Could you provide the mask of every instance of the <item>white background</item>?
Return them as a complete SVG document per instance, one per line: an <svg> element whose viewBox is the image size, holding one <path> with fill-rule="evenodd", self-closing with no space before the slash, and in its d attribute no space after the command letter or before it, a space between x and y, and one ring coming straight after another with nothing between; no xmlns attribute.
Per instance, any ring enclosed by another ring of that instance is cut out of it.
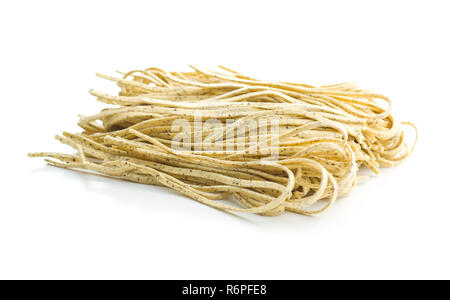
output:
<svg viewBox="0 0 450 300"><path fill-rule="evenodd" d="M149 1L3 1L0 5L1 160L0 241L0 279L41 279L399 279L450 278L450 205L448 171L449 98L450 61L448 1ZM359 185L351 195L341 199L328 211L314 218L289 213L276 217L223 213L161 188L111 180L46 166L43 160L27 158L26 153L32 151L73 151L54 140L53 136L65 130L76 131L77 114L93 114L104 106L87 93L88 88L116 92L115 85L95 77L95 71L111 74L115 71L155 66L175 70L186 70L188 63L211 67L221 64L259 78L321 84L355 80L363 87L388 95L393 102L393 110L400 119L413 121L420 130L419 141L415 152L405 164L395 169L383 169L382 174Z"/></svg>

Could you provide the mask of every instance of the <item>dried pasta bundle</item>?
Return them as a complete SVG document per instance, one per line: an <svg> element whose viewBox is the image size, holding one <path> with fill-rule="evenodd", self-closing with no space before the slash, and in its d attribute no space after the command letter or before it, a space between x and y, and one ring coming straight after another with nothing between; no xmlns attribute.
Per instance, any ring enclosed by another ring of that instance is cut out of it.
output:
<svg viewBox="0 0 450 300"><path fill-rule="evenodd" d="M78 134L65 132L55 138L77 150L77 154L43 153L31 153L32 157L48 157L47 161L50 165L72 169L85 169L129 181L168 187L200 202L219 209L270 215L277 215L287 211L308 215L318 213L328 208L337 198L350 192L358 180L357 171L363 164L377 174L380 166L393 167L403 162L414 149L407 146L401 124L416 126L408 122L399 123L391 114L391 103L387 97L360 89L353 82L318 87L296 83L263 81L249 77L224 67L219 72L193 66L193 72L170 72L156 68L127 72L119 78L97 74L101 77L116 82L120 89L119 96L109 95L93 90L89 91L100 101L112 105L95 115L80 118L79 125L84 131ZM320 200L327 200L319 209L314 204Z"/></svg>

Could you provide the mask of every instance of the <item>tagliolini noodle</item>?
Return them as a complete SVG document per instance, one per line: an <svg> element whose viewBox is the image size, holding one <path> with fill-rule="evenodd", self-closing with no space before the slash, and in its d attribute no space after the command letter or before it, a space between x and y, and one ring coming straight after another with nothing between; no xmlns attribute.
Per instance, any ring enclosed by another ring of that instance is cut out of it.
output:
<svg viewBox="0 0 450 300"><path fill-rule="evenodd" d="M378 174L380 166L393 167L403 162L413 150L406 143L402 124L416 127L408 122L399 123L391 113L391 103L387 97L360 89L353 82L318 87L296 83L261 81L223 67L222 73L198 67L193 67L193 72L170 72L156 68L127 72L120 78L97 74L101 77L116 82L122 91L116 97L93 90L89 91L100 101L112 105L95 115L81 118L78 124L84 131L78 134L65 132L55 138L77 150L76 154L46 153L33 153L29 156L51 158L46 160L50 165L71 169L84 169L121 179L146 184L165 186L207 205L223 210L255 213L265 215L277 215L287 211L308 215L318 213L330 207L337 197L348 194L358 181L357 172L362 165ZM326 200L321 207L314 204L320 200Z"/></svg>

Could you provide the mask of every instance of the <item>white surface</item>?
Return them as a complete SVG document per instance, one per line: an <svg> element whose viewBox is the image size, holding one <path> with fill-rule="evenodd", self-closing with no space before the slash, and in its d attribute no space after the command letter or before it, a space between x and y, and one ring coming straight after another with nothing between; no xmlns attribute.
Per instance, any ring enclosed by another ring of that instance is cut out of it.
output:
<svg viewBox="0 0 450 300"><path fill-rule="evenodd" d="M150 279L287 279L450 278L448 149L449 77L449 7L446 1L295 1L228 1L220 3L215 1L89 1L70 4L60 1L5 1L0 4L2 112L0 230L0 278ZM113 84L95 77L94 73L154 66L183 70L190 62L210 67L222 64L256 77L319 84L356 80L362 86L390 96L397 116L416 123L420 131L420 138L415 152L405 164L395 169L383 169L381 175L358 186L351 195L338 201L332 209L314 218L289 213L276 217L226 214L160 188L110 180L45 166L44 160L26 158L28 151L72 151L52 138L63 130L76 131L77 114L93 114L103 106L87 93L88 88L115 91Z"/></svg>

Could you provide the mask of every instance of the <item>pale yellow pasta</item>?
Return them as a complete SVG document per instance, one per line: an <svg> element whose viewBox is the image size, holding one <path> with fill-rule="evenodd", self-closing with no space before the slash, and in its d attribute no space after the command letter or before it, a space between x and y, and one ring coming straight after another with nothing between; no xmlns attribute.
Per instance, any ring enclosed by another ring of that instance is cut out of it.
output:
<svg viewBox="0 0 450 300"><path fill-rule="evenodd" d="M408 122L398 122L391 113L391 101L383 95L362 90L353 83L344 83L317 87L305 84L258 80L223 67L223 73L193 66L193 72L170 72L156 68L121 73L122 77L99 76L117 83L120 88L119 95L111 95L92 90L91 94L109 106L97 114L80 118L79 125L84 131L78 134L64 132L57 140L74 148L78 152L72 155L46 152L29 154L34 157L48 157L56 160L47 160L49 164L67 169L84 169L121 179L146 184L165 186L209 206L228 211L247 212L265 215L278 215L286 211L308 215L318 213L330 207L337 197L348 194L358 181L357 172L363 165L378 174L380 166L392 167L402 163L415 148L407 146L402 125L411 125L417 131L414 125ZM322 206L315 204L321 200L326 200ZM182 132L185 138L179 139Z"/></svg>

